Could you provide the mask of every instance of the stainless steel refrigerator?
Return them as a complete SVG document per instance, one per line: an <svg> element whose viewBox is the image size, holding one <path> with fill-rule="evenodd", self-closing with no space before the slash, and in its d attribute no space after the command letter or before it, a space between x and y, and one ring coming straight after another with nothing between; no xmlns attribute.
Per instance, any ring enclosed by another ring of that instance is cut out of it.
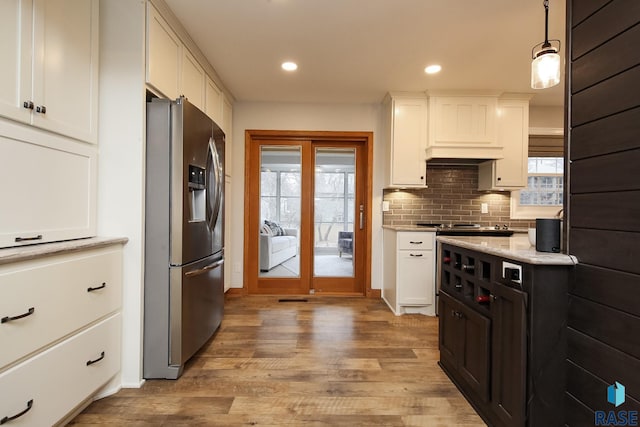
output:
<svg viewBox="0 0 640 427"><path fill-rule="evenodd" d="M209 340L221 323L223 312L224 288L223 272L224 224L224 133L208 116L183 98L174 101L156 98L147 103L145 230L143 377L176 379L180 376L187 360Z"/></svg>

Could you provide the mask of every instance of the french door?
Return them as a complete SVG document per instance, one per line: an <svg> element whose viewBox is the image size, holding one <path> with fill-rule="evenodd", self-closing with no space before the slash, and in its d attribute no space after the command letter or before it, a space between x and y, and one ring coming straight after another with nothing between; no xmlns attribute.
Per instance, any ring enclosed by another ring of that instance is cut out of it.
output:
<svg viewBox="0 0 640 427"><path fill-rule="evenodd" d="M247 131L246 145L245 202L245 280L248 292L254 294L319 294L364 295L370 291L370 219L369 210L371 195L371 132L303 132Z"/></svg>

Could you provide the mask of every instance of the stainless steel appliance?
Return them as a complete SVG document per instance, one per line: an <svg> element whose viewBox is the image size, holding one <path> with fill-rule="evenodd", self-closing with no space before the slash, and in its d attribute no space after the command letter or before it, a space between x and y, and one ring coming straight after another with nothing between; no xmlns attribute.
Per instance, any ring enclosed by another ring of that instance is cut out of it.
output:
<svg viewBox="0 0 640 427"><path fill-rule="evenodd" d="M185 363L215 332L222 320L224 293L223 267L224 229L224 175L223 171L225 135L211 119L185 99L174 100L154 99L147 104L145 255L143 369L143 378L160 378L177 379L181 374Z"/></svg>

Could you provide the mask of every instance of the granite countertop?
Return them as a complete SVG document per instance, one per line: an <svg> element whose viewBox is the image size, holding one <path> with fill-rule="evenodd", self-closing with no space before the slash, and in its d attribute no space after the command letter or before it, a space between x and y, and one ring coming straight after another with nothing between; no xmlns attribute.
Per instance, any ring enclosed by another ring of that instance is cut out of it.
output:
<svg viewBox="0 0 640 427"><path fill-rule="evenodd" d="M529 244L528 236L517 234L510 237L459 236L437 236L437 241L448 244L493 255L523 262L528 264L541 265L572 265L577 264L577 260L574 256L558 253L537 252L534 247Z"/></svg>
<svg viewBox="0 0 640 427"><path fill-rule="evenodd" d="M18 247L0 249L0 265L5 264L49 256L103 247L115 244L123 244L128 242L128 238L121 237L117 238L107 237L95 237L93 238L85 238L59 242L36 244Z"/></svg>

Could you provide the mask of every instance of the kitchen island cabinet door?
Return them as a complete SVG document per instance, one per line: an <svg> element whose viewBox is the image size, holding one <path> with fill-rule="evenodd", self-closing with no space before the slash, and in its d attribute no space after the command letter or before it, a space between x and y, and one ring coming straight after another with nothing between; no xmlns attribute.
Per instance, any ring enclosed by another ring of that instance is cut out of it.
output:
<svg viewBox="0 0 640 427"><path fill-rule="evenodd" d="M478 396L484 403L489 401L490 337L491 320L455 300L444 292L440 292L439 304L440 326L440 341L441 363L450 370L455 370L454 374L463 382L462 387Z"/></svg>
<svg viewBox="0 0 640 427"><path fill-rule="evenodd" d="M493 300L491 304L491 313L493 321L492 342L492 378L491 405L495 414L507 426L524 426L525 414L527 358L526 333L526 294L515 289L496 283L493 290Z"/></svg>

